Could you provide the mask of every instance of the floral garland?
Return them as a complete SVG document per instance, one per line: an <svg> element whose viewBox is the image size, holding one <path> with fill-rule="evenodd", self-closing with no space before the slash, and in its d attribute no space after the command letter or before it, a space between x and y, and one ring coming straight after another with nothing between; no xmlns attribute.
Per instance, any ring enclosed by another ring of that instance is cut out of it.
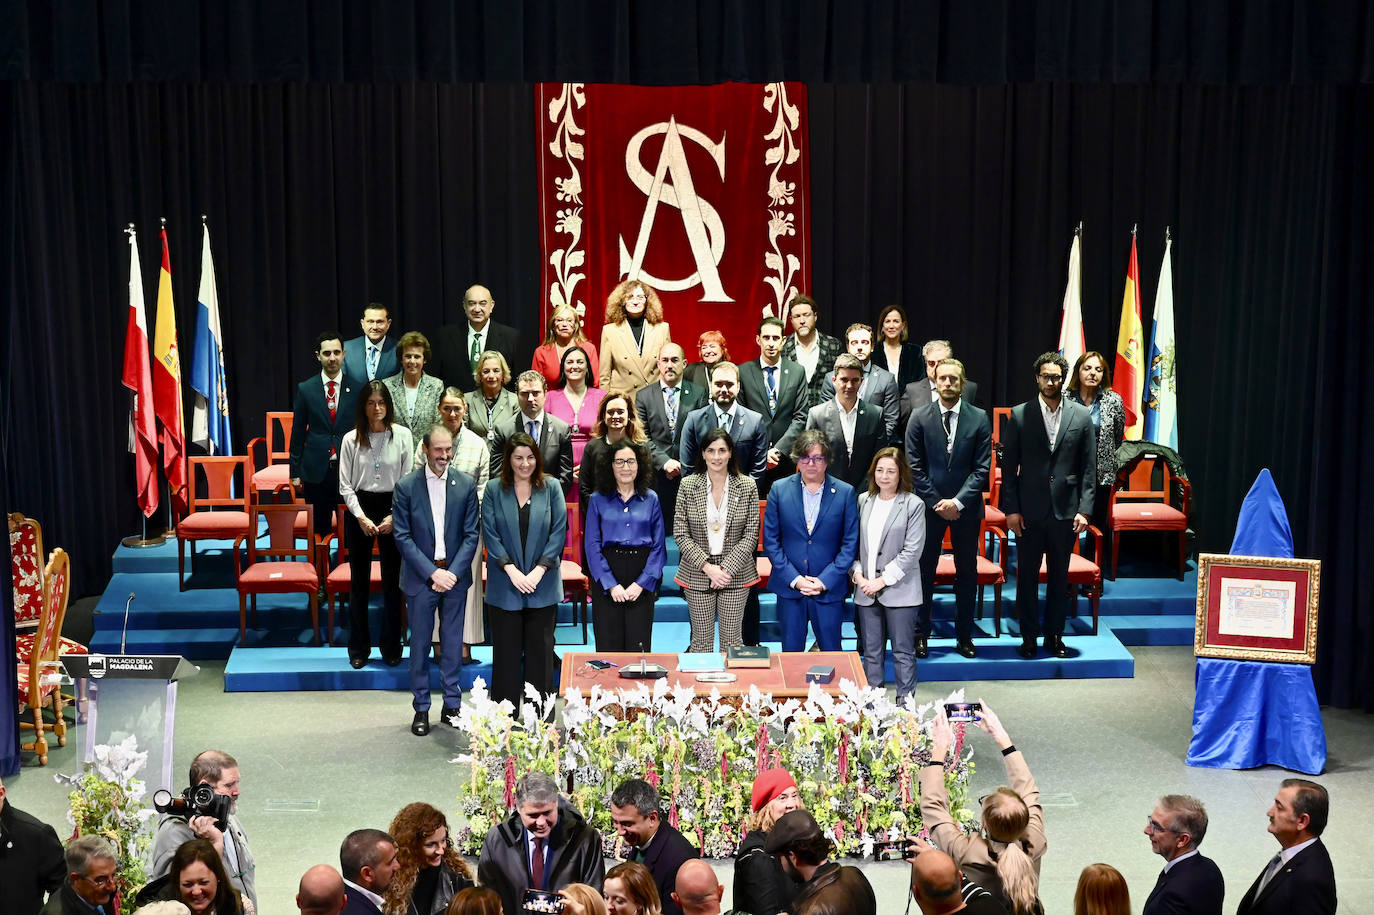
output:
<svg viewBox="0 0 1374 915"><path fill-rule="evenodd" d="M95 763L76 775L54 777L72 785L74 789L70 794L68 820L73 826L77 835L101 835L113 844L117 856L116 884L119 898L129 900L148 882L144 864L152 836L151 822L156 813L146 802L146 785L137 775L146 765L148 752L138 752L135 738L132 734L117 746L99 745L94 748Z"/></svg>
<svg viewBox="0 0 1374 915"><path fill-rule="evenodd" d="M884 691L842 681L838 696L828 694L813 684L808 698L777 701L756 689L726 701L714 687L707 696L662 679L627 690L567 691L560 728L552 720L554 696L542 696L530 686L518 717L509 701L493 702L481 679L464 698L458 728L469 735L470 752L453 760L471 767L458 793L457 844L464 853L477 855L489 828L511 816L516 779L527 770L544 771L564 788L571 775L570 801L604 837L607 856L617 856L620 843L610 819L609 794L623 780L639 777L656 786L665 802L667 819L710 858L732 857L741 841L756 771L783 766L796 777L804 802L844 856L869 856L876 842L921 832L917 772L931 758L929 730L936 703L895 705ZM973 753L960 742L946 776L952 816L967 828L977 823L968 795ZM944 701L963 701L962 689Z"/></svg>

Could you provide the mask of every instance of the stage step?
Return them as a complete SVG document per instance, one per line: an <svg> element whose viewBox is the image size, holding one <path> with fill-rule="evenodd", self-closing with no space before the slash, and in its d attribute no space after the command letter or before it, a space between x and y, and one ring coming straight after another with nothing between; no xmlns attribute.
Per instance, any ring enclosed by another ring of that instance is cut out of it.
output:
<svg viewBox="0 0 1374 915"><path fill-rule="evenodd" d="M1101 626L1110 628L1122 644L1129 646L1162 646L1195 644L1195 611L1191 616L1127 615L1114 615L1101 617Z"/></svg>

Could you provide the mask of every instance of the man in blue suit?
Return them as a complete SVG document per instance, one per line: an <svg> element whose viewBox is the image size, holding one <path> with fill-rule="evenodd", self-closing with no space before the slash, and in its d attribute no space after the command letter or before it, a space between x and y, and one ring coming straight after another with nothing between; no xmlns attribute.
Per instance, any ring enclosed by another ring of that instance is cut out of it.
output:
<svg viewBox="0 0 1374 915"><path fill-rule="evenodd" d="M828 475L829 443L821 431L808 428L797 437L791 452L800 472L775 483L768 494L763 525L763 547L773 566L768 587L777 597L783 652L804 651L807 623L809 619L821 651L839 650L843 602L848 592L848 573L855 560L858 542L858 514L854 489L849 484Z"/></svg>
<svg viewBox="0 0 1374 915"><path fill-rule="evenodd" d="M401 587L407 599L411 632L409 660L414 713L411 732L422 737L430 732L429 645L436 611L440 620L440 665L444 699L441 720L456 728L461 697L459 682L464 615L472 565L479 538L479 508L475 484L468 474L448 471L452 453L452 436L444 426L435 424L422 438L426 465L406 475L394 488L393 517L395 540L402 557Z"/></svg>
<svg viewBox="0 0 1374 915"><path fill-rule="evenodd" d="M761 481L766 471L769 446L768 428L762 415L737 403L736 399L740 391L739 370L734 363L723 361L717 364L711 375L711 402L689 414L683 427L679 457L681 465L688 468L695 466L700 443L707 433L720 427L730 434L735 446L734 456L741 472L749 475L757 482Z"/></svg>
<svg viewBox="0 0 1374 915"><path fill-rule="evenodd" d="M360 385L343 371L343 347L339 333L327 330L317 337L315 355L321 367L321 373L300 383L294 398L289 470L292 484L313 507L315 533L320 536L328 535L333 529L332 515L340 500L338 485L338 452L342 437L356 425L356 402Z"/></svg>
<svg viewBox="0 0 1374 915"><path fill-rule="evenodd" d="M400 369L395 340L386 336L392 321L387 306L375 302L368 304L361 319L362 335L346 341L344 348L344 369L360 387L370 380L383 380L399 373Z"/></svg>
<svg viewBox="0 0 1374 915"><path fill-rule="evenodd" d="M983 493L990 473L991 427L986 413L962 398L964 367L960 361L946 357L935 370L939 400L916 408L909 421L905 433L907 459L911 469L913 489L926 505L926 541L920 564L924 600L918 615L916 653L919 658L927 657L933 605L932 592L945 529L949 529L955 567L956 623L957 652L970 659L977 655L972 639L977 579L978 540L984 513Z"/></svg>

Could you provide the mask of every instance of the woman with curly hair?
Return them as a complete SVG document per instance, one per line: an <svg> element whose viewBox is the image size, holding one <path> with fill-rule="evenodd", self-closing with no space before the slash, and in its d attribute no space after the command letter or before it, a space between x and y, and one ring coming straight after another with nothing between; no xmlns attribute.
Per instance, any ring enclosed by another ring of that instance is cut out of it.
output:
<svg viewBox="0 0 1374 915"><path fill-rule="evenodd" d="M642 864L626 860L607 871L603 886L603 895L609 915L662 915L662 907L657 887L650 871Z"/></svg>
<svg viewBox="0 0 1374 915"><path fill-rule="evenodd" d="M593 621L598 651L651 651L654 604L666 560L665 525L658 496L650 487L655 474L647 447L623 437L602 454L597 474L598 486L589 501L584 539L584 554L592 581Z"/></svg>
<svg viewBox="0 0 1374 915"><path fill-rule="evenodd" d="M399 868L385 892L385 915L441 915L459 890L475 885L472 870L457 852L450 841L448 825L444 814L430 804L417 801L402 808L390 824L389 832L396 842Z"/></svg>
<svg viewBox="0 0 1374 915"><path fill-rule="evenodd" d="M736 853L733 889L733 909L753 915L773 915L788 910L801 886L783 871L777 857L767 853L764 846L769 832L777 820L786 813L804 808L796 782L787 770L778 768L759 772L753 783L751 801L752 812L744 823L744 837Z"/></svg>
<svg viewBox="0 0 1374 915"><path fill-rule="evenodd" d="M671 341L669 325L663 318L663 307L655 290L638 280L627 280L617 285L608 297L600 346L599 386L609 393L616 392L628 395L658 378L657 356L661 347Z"/></svg>

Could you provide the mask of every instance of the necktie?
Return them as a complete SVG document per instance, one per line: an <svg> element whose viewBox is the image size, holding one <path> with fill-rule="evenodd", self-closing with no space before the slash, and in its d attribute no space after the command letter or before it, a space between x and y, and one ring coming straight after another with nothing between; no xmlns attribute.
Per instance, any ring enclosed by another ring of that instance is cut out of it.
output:
<svg viewBox="0 0 1374 915"><path fill-rule="evenodd" d="M333 380L329 380L326 385L327 402L331 423L335 421L338 403L336 397L336 391L337 383Z"/></svg>
<svg viewBox="0 0 1374 915"><path fill-rule="evenodd" d="M1282 854L1280 853L1274 856L1269 863L1256 890L1255 897L1257 899L1280 869L1282 865Z"/></svg>
<svg viewBox="0 0 1374 915"><path fill-rule="evenodd" d="M527 430L530 437L538 441L538 436L537 431L538 425L536 421L532 420L527 422Z"/></svg>
<svg viewBox="0 0 1374 915"><path fill-rule="evenodd" d="M765 366L766 382L770 413L776 409L777 401L777 392L775 376L776 366Z"/></svg>
<svg viewBox="0 0 1374 915"><path fill-rule="evenodd" d="M948 440L952 435L952 424L953 410L946 410L943 414L943 421L944 429Z"/></svg>
<svg viewBox="0 0 1374 915"><path fill-rule="evenodd" d="M476 365L479 356L481 352L481 339L479 334L473 334L472 339L470 355L470 365Z"/></svg>
<svg viewBox="0 0 1374 915"><path fill-rule="evenodd" d="M369 345L368 350L368 376L369 380L374 380L377 366L378 347L374 345Z"/></svg>
<svg viewBox="0 0 1374 915"><path fill-rule="evenodd" d="M544 885L544 861L543 838L535 836L531 864L534 889L542 889Z"/></svg>
<svg viewBox="0 0 1374 915"><path fill-rule="evenodd" d="M720 414L720 421L719 428L727 432L730 432L730 415L724 412Z"/></svg>
<svg viewBox="0 0 1374 915"><path fill-rule="evenodd" d="M665 386L663 389L665 396L670 433L675 433L675 429L678 411L677 400L678 388Z"/></svg>

